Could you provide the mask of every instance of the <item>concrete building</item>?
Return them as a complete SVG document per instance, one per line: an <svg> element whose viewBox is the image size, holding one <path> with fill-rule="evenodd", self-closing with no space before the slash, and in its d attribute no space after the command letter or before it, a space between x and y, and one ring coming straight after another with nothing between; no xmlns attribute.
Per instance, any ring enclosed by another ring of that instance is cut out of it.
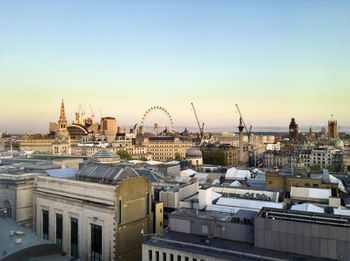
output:
<svg viewBox="0 0 350 261"><path fill-rule="evenodd" d="M142 229L147 233L152 233L153 221L151 205L151 198L152 192L151 183L147 178L139 176L135 171L130 168L123 169L114 165L90 163L84 166L77 175L79 180L73 180L45 177L38 177L35 184L34 193L35 215L35 224L36 232L42 237L59 244L65 252L76 258L80 258L84 260L137 260L141 258L141 245L146 238L139 233Z"/></svg>
<svg viewBox="0 0 350 261"><path fill-rule="evenodd" d="M349 216L345 216L316 213L318 214L301 211L283 210L265 208L254 218L254 241L256 247L277 251L287 252L297 254L318 258L318 260L328 259L337 260L350 260L350 220Z"/></svg>
<svg viewBox="0 0 350 261"><path fill-rule="evenodd" d="M145 261L203 261L208 261L215 260L220 261L229 260L240 261L244 260L249 261L257 260L276 261L299 260L320 260L313 257L295 254L289 254L285 252L259 248L254 246L254 217L258 213L254 211L239 210L232 213L228 212L208 211L199 211L187 209L179 209L171 214L169 218L169 226L168 231L158 234L143 244L143 251L142 260Z"/></svg>

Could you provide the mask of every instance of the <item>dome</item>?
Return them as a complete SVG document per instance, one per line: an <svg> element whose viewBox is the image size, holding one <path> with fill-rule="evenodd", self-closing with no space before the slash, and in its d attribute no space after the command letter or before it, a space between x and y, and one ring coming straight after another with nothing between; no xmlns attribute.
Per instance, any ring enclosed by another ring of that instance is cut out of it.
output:
<svg viewBox="0 0 350 261"><path fill-rule="evenodd" d="M343 148L344 147L344 143L339 137L335 142L335 147L338 148Z"/></svg>
<svg viewBox="0 0 350 261"><path fill-rule="evenodd" d="M202 158L202 154L201 150L197 147L191 147L186 153L186 159L191 158Z"/></svg>

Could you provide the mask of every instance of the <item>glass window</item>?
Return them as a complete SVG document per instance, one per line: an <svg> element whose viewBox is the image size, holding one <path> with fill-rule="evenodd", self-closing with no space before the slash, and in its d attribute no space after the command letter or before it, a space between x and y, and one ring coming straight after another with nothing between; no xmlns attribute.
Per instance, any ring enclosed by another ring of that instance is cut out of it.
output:
<svg viewBox="0 0 350 261"><path fill-rule="evenodd" d="M101 261L102 259L102 227L94 224L91 224L91 261Z"/></svg>
<svg viewBox="0 0 350 261"><path fill-rule="evenodd" d="M149 213L149 193L146 193L145 200L145 214L148 215Z"/></svg>
<svg viewBox="0 0 350 261"><path fill-rule="evenodd" d="M47 210L43 210L42 212L43 220L42 224L43 226L43 238L48 240L49 238L49 212Z"/></svg>
<svg viewBox="0 0 350 261"><path fill-rule="evenodd" d="M118 217L117 215L118 220L117 220L119 225L120 223L121 225L121 200L119 200L118 203L118 208L117 213L118 211Z"/></svg>
<svg viewBox="0 0 350 261"><path fill-rule="evenodd" d="M71 256L75 258L78 258L78 219L74 218L71 218Z"/></svg>
<svg viewBox="0 0 350 261"><path fill-rule="evenodd" d="M62 215L57 213L56 214L56 242L62 249L62 232L63 228L62 219Z"/></svg>

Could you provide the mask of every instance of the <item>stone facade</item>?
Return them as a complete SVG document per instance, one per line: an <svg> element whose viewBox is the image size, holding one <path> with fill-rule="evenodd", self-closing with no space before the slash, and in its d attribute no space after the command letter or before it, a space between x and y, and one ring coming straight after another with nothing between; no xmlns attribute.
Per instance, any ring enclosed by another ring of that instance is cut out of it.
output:
<svg viewBox="0 0 350 261"><path fill-rule="evenodd" d="M137 260L141 259L141 246L146 238L142 236L141 232L142 228L146 233L152 233L153 229L153 221L151 203L152 190L150 181L144 177L129 178L122 180L115 185L103 184L92 182L62 179L41 176L37 178L34 190L34 203L35 215L34 221L37 234L44 238L43 217L44 210L48 215L48 237L50 241L56 242L56 214L62 215L62 248L67 254L71 254L73 248L71 242L71 222L72 218L77 220L78 226L78 252L77 256L84 260L91 260L92 254L92 247L91 230L93 226L99 226L102 231L102 252L101 260Z"/></svg>
<svg viewBox="0 0 350 261"><path fill-rule="evenodd" d="M0 174L0 206L7 209L7 216L12 219L18 224L28 227L32 227L33 205L33 194L34 178L39 174L31 173L26 173L22 174Z"/></svg>

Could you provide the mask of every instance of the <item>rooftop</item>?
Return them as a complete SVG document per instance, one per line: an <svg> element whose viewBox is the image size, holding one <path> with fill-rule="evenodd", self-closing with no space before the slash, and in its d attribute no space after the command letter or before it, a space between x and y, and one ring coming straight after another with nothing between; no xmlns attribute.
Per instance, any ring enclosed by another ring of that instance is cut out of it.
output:
<svg viewBox="0 0 350 261"><path fill-rule="evenodd" d="M203 254L203 255L212 257L213 259L221 259L239 261L251 261L255 260L276 261L308 260L313 261L320 260L319 258L315 258L275 251L266 249L256 248L250 244L234 241L224 240L215 238L211 238L190 234L186 234L186 236L182 233L169 231L159 234L143 244L148 245L157 246L170 249L174 249L187 252L195 253L199 255Z"/></svg>
<svg viewBox="0 0 350 261"><path fill-rule="evenodd" d="M60 249L57 244L40 238L35 233L28 229L18 225L13 221L9 219L0 218L0 260L23 260L26 258L32 258L36 257L45 256L44 260L71 260L67 257L62 257L63 253ZM50 257L54 257L56 259L50 259ZM34 259L28 259L31 260L36 260Z"/></svg>

